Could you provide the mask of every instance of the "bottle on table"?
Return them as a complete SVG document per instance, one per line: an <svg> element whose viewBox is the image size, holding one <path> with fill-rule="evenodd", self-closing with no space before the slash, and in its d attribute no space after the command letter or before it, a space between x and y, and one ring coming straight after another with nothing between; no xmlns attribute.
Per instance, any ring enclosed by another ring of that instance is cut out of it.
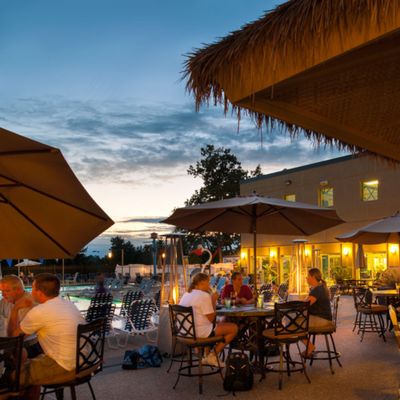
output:
<svg viewBox="0 0 400 400"><path fill-rule="evenodd" d="M231 302L231 306L234 307L235 307L236 304L237 294L235 291L232 291L230 294Z"/></svg>

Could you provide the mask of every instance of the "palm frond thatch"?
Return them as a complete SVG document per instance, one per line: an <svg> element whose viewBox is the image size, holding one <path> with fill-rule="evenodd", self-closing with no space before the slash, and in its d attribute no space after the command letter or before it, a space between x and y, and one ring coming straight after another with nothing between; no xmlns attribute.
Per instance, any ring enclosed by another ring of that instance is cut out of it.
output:
<svg viewBox="0 0 400 400"><path fill-rule="evenodd" d="M363 146L327 135L313 129L308 129L300 126L294 121L280 119L267 112L248 107L249 102L258 91L269 88L268 96L274 98L274 85L293 76L357 47L366 42L372 41L378 36L400 28L400 0L290 0L267 13L257 21L248 24L219 41L187 54L183 77L186 81L186 89L194 95L197 111L202 104L223 104L226 113L232 107L239 120L243 112L249 114L256 122L258 126L279 126L286 129L293 137L301 132L318 144L333 145L353 152L365 149ZM250 100L244 105L240 103L246 97Z"/></svg>

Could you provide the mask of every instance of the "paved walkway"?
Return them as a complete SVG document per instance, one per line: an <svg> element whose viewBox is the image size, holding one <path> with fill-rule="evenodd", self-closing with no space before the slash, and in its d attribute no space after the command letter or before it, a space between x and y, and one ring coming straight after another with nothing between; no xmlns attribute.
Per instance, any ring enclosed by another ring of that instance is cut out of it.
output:
<svg viewBox="0 0 400 400"><path fill-rule="evenodd" d="M388 334L386 343L374 333L366 334L363 343L360 343L359 337L351 331L354 314L352 299L348 296L342 296L339 308L339 324L335 339L339 351L341 351L343 368L335 364L335 374L331 375L328 364L324 362L318 362L308 369L312 383L308 384L304 376L298 372L290 377L284 376L283 391L278 391L278 374L268 374L266 379L259 383L257 374L254 387L250 392L236 393L236 399L263 400L267 399L286 400L316 400L320 399L339 400L364 399L379 400L398 399L397 393L399 385L399 366L400 356L392 333ZM198 395L197 380L193 378L182 378L176 390L172 389L176 376L176 367L167 375L168 359L160 369L150 369L131 371L123 371L120 365L124 350L112 350L106 349L106 365L104 371L93 379L93 386L98 400L108 399L183 400L195 398L204 399L217 399L219 395L224 394L219 376L205 377L204 393L202 396ZM84 386L77 389L79 400L91 399L89 390ZM135 348L140 342L130 342L129 348Z"/></svg>

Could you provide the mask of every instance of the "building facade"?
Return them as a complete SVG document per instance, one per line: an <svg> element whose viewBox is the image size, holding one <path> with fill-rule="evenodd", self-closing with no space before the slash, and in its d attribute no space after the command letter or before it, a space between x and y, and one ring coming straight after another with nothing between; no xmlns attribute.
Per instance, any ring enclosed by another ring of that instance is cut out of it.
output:
<svg viewBox="0 0 400 400"><path fill-rule="evenodd" d="M349 243L342 243L335 239L338 235L349 232L374 221L394 214L400 210L400 166L369 155L352 155L281 171L246 180L241 183L241 195L248 195L254 192L266 196L334 208L345 223L311 236L301 238L288 236L258 235L257 263L266 280L274 279L280 282L288 280L296 259L300 256L304 265L308 268L314 266L321 269L326 279L342 278L375 279L387 268L400 266L398 243L384 243L377 245L366 245L360 246ZM252 244L251 235L242 234L242 265L252 265Z"/></svg>

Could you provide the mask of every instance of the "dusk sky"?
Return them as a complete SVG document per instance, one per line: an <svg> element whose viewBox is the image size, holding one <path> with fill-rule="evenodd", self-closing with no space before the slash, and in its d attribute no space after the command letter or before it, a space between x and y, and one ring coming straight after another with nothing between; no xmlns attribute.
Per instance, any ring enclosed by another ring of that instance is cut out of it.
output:
<svg viewBox="0 0 400 400"><path fill-rule="evenodd" d="M287 135L264 132L264 145L260 141L260 133L250 120L243 120L238 134L236 118L225 115L220 107L203 108L199 114L194 111L194 101L185 91L185 83L181 81L185 54L228 33L257 18L281 2L274 0L254 1L224 0L180 1L92 0L47 0L25 1L2 2L0 10L0 43L2 58L0 65L0 126L15 132L60 148L76 174L96 201L117 223L97 244L100 252L106 248L110 235L120 234L128 239L141 240L154 230L162 232L156 219L168 216L174 207L180 207L202 183L187 174L187 167L200 159L200 148L207 144L230 148L248 170L260 163L264 174L342 155L338 152L324 149L316 150L304 138L291 142Z"/></svg>

